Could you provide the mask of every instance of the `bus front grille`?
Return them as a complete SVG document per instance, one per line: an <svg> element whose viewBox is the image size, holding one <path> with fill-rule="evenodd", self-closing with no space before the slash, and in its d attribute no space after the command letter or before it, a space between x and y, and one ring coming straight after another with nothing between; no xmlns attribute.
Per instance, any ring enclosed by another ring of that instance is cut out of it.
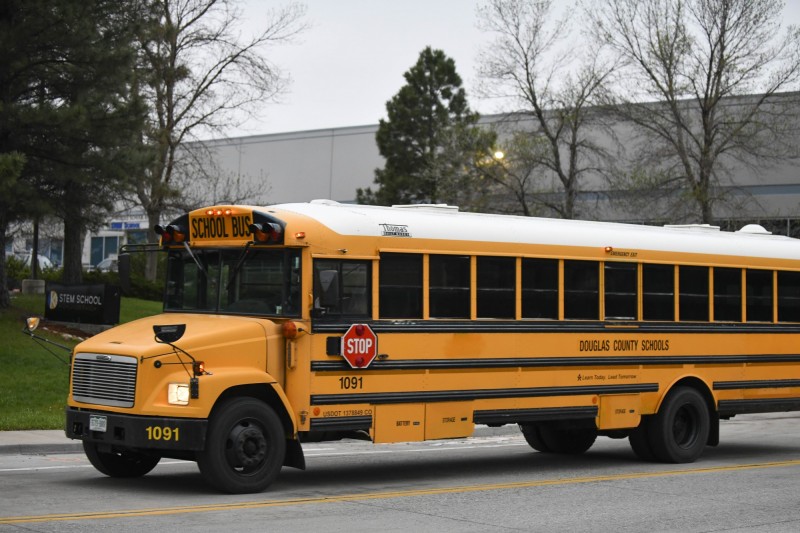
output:
<svg viewBox="0 0 800 533"><path fill-rule="evenodd" d="M73 360L72 381L72 397L74 401L99 405L118 407L132 407L134 404L138 364L136 357L89 353L78 353Z"/></svg>

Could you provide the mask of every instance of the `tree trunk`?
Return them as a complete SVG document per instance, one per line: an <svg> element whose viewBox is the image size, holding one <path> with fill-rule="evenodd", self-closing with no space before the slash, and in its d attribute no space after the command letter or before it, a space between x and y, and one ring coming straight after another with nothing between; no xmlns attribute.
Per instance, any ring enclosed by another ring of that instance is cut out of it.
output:
<svg viewBox="0 0 800 533"><path fill-rule="evenodd" d="M35 216L33 223L33 240L31 254L31 279L35 280L39 279L40 274L38 256L39 258L39 218Z"/></svg>
<svg viewBox="0 0 800 533"><path fill-rule="evenodd" d="M10 295L8 289L8 284L5 255L6 235L8 227L8 223L5 216L0 216L0 249L4 250L4 255L2 261L0 261L0 309L7 308L10 306Z"/></svg>
<svg viewBox="0 0 800 533"><path fill-rule="evenodd" d="M158 254L152 253L146 253L145 276L148 281L155 281L157 276L157 270ZM158 242L159 236L155 233L153 228L160 223L160 213L149 210L147 212L149 229L148 227L148 242Z"/></svg>
<svg viewBox="0 0 800 533"><path fill-rule="evenodd" d="M83 223L76 217L66 217L64 221L64 245L63 268L62 282L66 284L78 284L82 282L82 258L83 238L84 232Z"/></svg>

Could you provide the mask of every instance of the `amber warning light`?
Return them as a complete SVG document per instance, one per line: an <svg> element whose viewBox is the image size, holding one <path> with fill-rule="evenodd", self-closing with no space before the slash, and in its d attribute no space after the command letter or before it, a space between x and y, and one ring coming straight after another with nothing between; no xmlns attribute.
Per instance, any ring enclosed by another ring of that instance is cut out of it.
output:
<svg viewBox="0 0 800 533"><path fill-rule="evenodd" d="M230 216L234 213L232 209L208 209L205 214L208 216Z"/></svg>

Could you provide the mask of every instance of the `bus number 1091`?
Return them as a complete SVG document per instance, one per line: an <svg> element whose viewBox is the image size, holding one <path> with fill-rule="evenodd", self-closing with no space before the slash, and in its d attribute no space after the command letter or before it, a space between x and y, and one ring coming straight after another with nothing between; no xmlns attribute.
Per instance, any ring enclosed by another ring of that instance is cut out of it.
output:
<svg viewBox="0 0 800 533"><path fill-rule="evenodd" d="M345 390L362 389L363 387L363 377L354 377L340 377L339 380L341 389Z"/></svg>

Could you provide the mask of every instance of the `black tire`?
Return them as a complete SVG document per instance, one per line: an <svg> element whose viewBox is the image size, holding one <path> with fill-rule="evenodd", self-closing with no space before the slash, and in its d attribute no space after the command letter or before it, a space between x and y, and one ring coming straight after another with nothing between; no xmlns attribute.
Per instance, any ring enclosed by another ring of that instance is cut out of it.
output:
<svg viewBox="0 0 800 533"><path fill-rule="evenodd" d="M520 423L519 426L526 441L534 450L545 453L550 453L552 450L546 445L541 436L540 431L540 425L535 423Z"/></svg>
<svg viewBox="0 0 800 533"><path fill-rule="evenodd" d="M84 451L91 464L100 472L110 477L121 478L131 478L144 476L152 470L160 461L160 457L148 455L130 451L118 452L102 452L98 451L98 443L83 441L83 445Z"/></svg>
<svg viewBox="0 0 800 533"><path fill-rule="evenodd" d="M649 425L650 417L642 417L640 424L638 427L632 430L629 436L629 443L633 451L638 458L647 461L653 461L656 459L649 440Z"/></svg>
<svg viewBox="0 0 800 533"><path fill-rule="evenodd" d="M540 434L545 444L553 453L569 455L578 455L587 451L594 443L597 437L597 430L588 428L571 428L565 429L546 426L541 427Z"/></svg>
<svg viewBox="0 0 800 533"><path fill-rule="evenodd" d="M234 494L260 492L267 488L277 477L284 462L286 451L285 431L275 411L259 400L252 398L237 398L228 401L215 409L210 420L204 450L198 454L197 460L200 471L208 483L219 490Z"/></svg>
<svg viewBox="0 0 800 533"><path fill-rule="evenodd" d="M587 451L593 444L597 437L597 430L590 428L558 428L546 423L519 424L524 436L530 446L540 452L573 455L581 454Z"/></svg>
<svg viewBox="0 0 800 533"><path fill-rule="evenodd" d="M663 462L678 463L688 463L693 462L702 454L707 442L710 429L710 415L709 408L700 392L695 389L687 387L679 387L669 394L657 414L653 416L649 423L648 432L649 442L656 459Z"/></svg>

